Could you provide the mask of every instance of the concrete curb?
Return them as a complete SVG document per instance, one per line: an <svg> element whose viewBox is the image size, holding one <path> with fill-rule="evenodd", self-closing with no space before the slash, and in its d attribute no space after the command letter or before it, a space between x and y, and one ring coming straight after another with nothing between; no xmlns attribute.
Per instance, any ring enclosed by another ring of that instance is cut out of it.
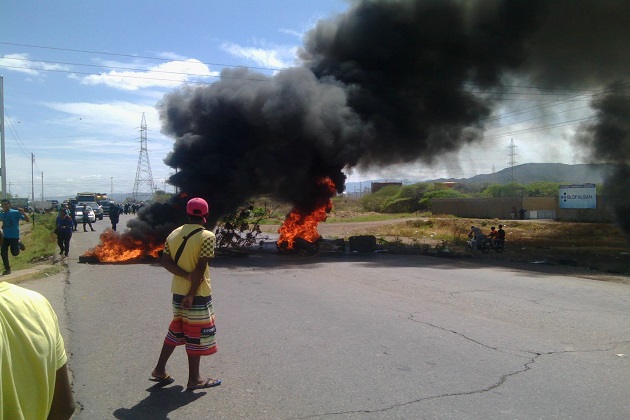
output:
<svg viewBox="0 0 630 420"><path fill-rule="evenodd" d="M4 276L0 276L0 281L5 281L9 283L16 284L24 281L51 276L56 274L66 269L66 267L58 262L54 263L41 264L22 270L12 270L12 273Z"/></svg>

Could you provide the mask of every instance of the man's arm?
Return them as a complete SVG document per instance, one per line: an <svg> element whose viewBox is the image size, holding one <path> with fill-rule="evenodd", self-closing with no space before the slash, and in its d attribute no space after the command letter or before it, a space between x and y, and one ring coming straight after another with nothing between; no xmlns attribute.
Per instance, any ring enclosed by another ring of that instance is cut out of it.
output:
<svg viewBox="0 0 630 420"><path fill-rule="evenodd" d="M54 393L51 408L48 417L49 420L65 420L71 418L75 410L75 405L72 392L66 363L61 368L56 371L56 376Z"/></svg>
<svg viewBox="0 0 630 420"><path fill-rule="evenodd" d="M189 274L188 273L187 279L191 282L191 286L187 295L183 299L181 304L183 308L187 309L191 307L193 299L195 296L200 285L204 280L204 276L205 270L207 265L211 259L211 257L200 257L194 270Z"/></svg>
<svg viewBox="0 0 630 420"><path fill-rule="evenodd" d="M170 254L163 253L161 261L161 265L168 271L174 275L186 278L190 274L188 272L177 265L173 260Z"/></svg>
<svg viewBox="0 0 630 420"><path fill-rule="evenodd" d="M30 222L30 219L28 215L23 208L19 208L18 211L24 216L24 220L28 223Z"/></svg>

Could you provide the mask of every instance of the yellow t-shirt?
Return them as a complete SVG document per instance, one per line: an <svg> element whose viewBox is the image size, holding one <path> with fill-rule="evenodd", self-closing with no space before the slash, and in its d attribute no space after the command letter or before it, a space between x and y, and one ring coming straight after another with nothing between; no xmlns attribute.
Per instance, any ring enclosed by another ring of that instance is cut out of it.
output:
<svg viewBox="0 0 630 420"><path fill-rule="evenodd" d="M196 266L200 257L208 257L213 258L216 239L214 233L205 229L189 237L177 265L188 272L192 272ZM173 260L174 260L178 250L183 241L184 237L202 226L197 224L186 224L174 230L167 238L164 249L164 254L170 254ZM186 278L173 275L171 291L173 294L186 295L190 289L190 283ZM204 282L201 283L196 294L198 296L211 296L210 272L207 265L204 272Z"/></svg>
<svg viewBox="0 0 630 420"><path fill-rule="evenodd" d="M51 407L57 370L68 362L56 315L49 302L39 293L5 282L0 282L0 420L29 419L46 419Z"/></svg>

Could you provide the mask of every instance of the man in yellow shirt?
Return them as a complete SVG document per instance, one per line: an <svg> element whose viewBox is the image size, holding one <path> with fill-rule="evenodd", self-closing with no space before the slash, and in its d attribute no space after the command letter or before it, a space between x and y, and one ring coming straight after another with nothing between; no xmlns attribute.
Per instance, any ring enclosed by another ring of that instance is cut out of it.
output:
<svg viewBox="0 0 630 420"><path fill-rule="evenodd" d="M59 327L57 317L49 303L41 294L6 282L0 282L0 420L33 419L69 419L73 414L75 407L67 369L67 357Z"/></svg>
<svg viewBox="0 0 630 420"><path fill-rule="evenodd" d="M208 214L208 203L201 198L192 198L187 204L188 223L176 229L167 237L162 258L162 265L173 275L171 290L173 297L172 303L174 316L167 333L158 361L150 379L162 385L170 384L175 380L166 373L166 364L176 346L185 345L189 367L187 390L192 390L213 387L222 384L219 379L205 378L200 375L200 357L213 354L217 351L215 339L215 318L212 302L210 278L208 263L214 257L215 235L202 227L206 224L205 218Z"/></svg>

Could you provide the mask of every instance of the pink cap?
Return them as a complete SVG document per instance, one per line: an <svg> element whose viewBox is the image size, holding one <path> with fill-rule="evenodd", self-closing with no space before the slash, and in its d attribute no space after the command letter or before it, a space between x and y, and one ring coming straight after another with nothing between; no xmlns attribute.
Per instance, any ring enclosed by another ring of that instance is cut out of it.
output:
<svg viewBox="0 0 630 420"><path fill-rule="evenodd" d="M204 217L208 214L209 210L208 204L204 199L196 197L188 201L186 209L188 214L193 216Z"/></svg>

